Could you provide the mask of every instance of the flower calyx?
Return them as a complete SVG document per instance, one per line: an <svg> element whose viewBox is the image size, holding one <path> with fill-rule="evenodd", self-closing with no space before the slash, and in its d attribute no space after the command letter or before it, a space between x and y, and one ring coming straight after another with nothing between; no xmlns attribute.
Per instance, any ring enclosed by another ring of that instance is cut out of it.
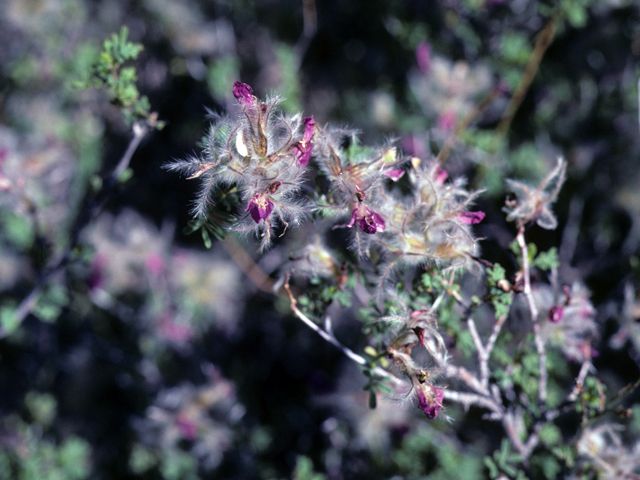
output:
<svg viewBox="0 0 640 480"><path fill-rule="evenodd" d="M274 209L274 205L273 203L266 193L260 193L251 197L245 210L249 212L253 220L257 223L268 218ZM274 192L280 186L279 183Z"/></svg>

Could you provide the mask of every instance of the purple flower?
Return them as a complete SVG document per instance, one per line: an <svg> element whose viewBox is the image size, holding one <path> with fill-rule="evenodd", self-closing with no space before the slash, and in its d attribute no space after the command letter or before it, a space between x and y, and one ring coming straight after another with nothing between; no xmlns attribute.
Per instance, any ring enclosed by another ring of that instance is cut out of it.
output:
<svg viewBox="0 0 640 480"><path fill-rule="evenodd" d="M252 88L249 85L236 81L233 86L233 94L238 101L240 105L252 105L255 101Z"/></svg>
<svg viewBox="0 0 640 480"><path fill-rule="evenodd" d="M248 205L245 211L249 211L252 218L257 224L262 220L267 219L274 209L274 205L272 201L268 198L266 194L262 193L263 194L256 194L249 200Z"/></svg>
<svg viewBox="0 0 640 480"><path fill-rule="evenodd" d="M485 213L481 211L473 212L468 212L464 211L466 212L461 212L458 218L459 221L468 225L471 225L479 223L484 219Z"/></svg>
<svg viewBox="0 0 640 480"><path fill-rule="evenodd" d="M385 231L386 223L382 216L371 209L362 203L360 203L353 211L351 221L347 226L350 227L357 223L364 233L373 234Z"/></svg>
<svg viewBox="0 0 640 480"><path fill-rule="evenodd" d="M427 386L427 388L422 388L418 389L418 408L424 412L428 419L435 419L439 411L443 409L442 401L444 396L443 391L432 386ZM427 391L428 388L432 391Z"/></svg>
<svg viewBox="0 0 640 480"><path fill-rule="evenodd" d="M391 179L392 181L397 182L404 175L405 171L401 169L397 169L395 170L391 170L384 173L384 175Z"/></svg>
<svg viewBox="0 0 640 480"><path fill-rule="evenodd" d="M550 322L554 323L558 323L563 319L564 313L564 307L555 305L550 308L550 309L548 313L548 318Z"/></svg>
<svg viewBox="0 0 640 480"><path fill-rule="evenodd" d="M301 141L295 143L292 148L294 156L296 157L300 166L305 167L308 163L312 153L313 146L311 142L315 127L315 120L311 117L304 117L303 122L305 126L305 130Z"/></svg>
<svg viewBox="0 0 640 480"><path fill-rule="evenodd" d="M431 49L430 45L422 41L418 46L416 50L416 59L419 67L422 72L426 74L430 72L431 66Z"/></svg>

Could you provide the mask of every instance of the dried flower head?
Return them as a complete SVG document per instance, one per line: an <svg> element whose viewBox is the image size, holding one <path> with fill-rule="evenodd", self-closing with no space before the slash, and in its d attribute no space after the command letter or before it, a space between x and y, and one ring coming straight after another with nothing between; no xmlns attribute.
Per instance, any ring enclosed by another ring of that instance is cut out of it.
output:
<svg viewBox="0 0 640 480"><path fill-rule="evenodd" d="M632 445L625 445L621 432L624 428L621 424L603 423L597 426L586 428L577 443L577 451L583 458L588 460L590 465L598 471L599 477L604 480L635 479L640 478L640 463L638 459L640 455L640 441Z"/></svg>
<svg viewBox="0 0 640 480"><path fill-rule="evenodd" d="M517 181L508 179L507 183L509 187L516 195L516 200L508 200L504 210L507 214L507 220L517 222L519 227L532 223L536 223L541 227L550 231L557 227L557 220L551 209L551 205L556 199L565 180L566 162L559 156L556 167L544 178L538 187L534 188Z"/></svg>
<svg viewBox="0 0 640 480"><path fill-rule="evenodd" d="M587 360L594 355L591 344L597 335L597 326L595 322L595 310L589 298L589 292L582 284L574 283L570 289L566 288L562 294L558 295L555 301L553 291L549 285L537 285L533 291L535 300L540 310L541 332L543 337L546 341L562 350L569 360L580 362Z"/></svg>
<svg viewBox="0 0 640 480"><path fill-rule="evenodd" d="M389 195L383 192L380 213L386 220L386 229L379 242L395 256L395 263L416 264L434 262L445 265L456 266L465 264L470 255L477 255L477 242L472 233L470 226L479 223L485 216L484 212L466 210L479 192L470 192L464 189L464 179L457 179L452 182L447 182L447 173L435 162L415 161L409 175L413 188L410 196Z"/></svg>

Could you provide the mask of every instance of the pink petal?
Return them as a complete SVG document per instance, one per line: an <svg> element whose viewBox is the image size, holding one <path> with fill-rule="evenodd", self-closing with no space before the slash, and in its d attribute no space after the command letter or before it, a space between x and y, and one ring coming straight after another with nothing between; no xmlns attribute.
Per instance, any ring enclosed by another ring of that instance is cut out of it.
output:
<svg viewBox="0 0 640 480"><path fill-rule="evenodd" d="M447 132L451 132L456 125L457 121L457 113L451 110L447 110L438 116L437 123L438 128Z"/></svg>
<svg viewBox="0 0 640 480"><path fill-rule="evenodd" d="M436 165L436 177L435 179L438 184L442 185L448 177L448 173L444 170L438 165Z"/></svg>
<svg viewBox="0 0 640 480"><path fill-rule="evenodd" d="M459 221L466 224L471 225L479 223L484 219L485 213L481 211L475 212L461 212L458 218Z"/></svg>
<svg viewBox="0 0 640 480"><path fill-rule="evenodd" d="M313 136L314 131L316 122L315 121L313 117L304 117L303 122L305 126L305 130L303 136L303 141L306 143L310 142Z"/></svg>
<svg viewBox="0 0 640 480"><path fill-rule="evenodd" d="M386 223L382 216L367 207L364 207L366 213L363 213L362 206L356 208L357 212L355 215L355 219L362 231L368 234L373 234L384 231L386 227Z"/></svg>
<svg viewBox="0 0 640 480"><path fill-rule="evenodd" d="M155 276L161 275L165 268L163 257L158 253L151 253L146 257L145 262L145 266L148 272Z"/></svg>
<svg viewBox="0 0 640 480"><path fill-rule="evenodd" d="M388 171L384 173L385 175L386 176L395 182L399 180L405 173L405 171L401 169L398 169L394 170Z"/></svg>

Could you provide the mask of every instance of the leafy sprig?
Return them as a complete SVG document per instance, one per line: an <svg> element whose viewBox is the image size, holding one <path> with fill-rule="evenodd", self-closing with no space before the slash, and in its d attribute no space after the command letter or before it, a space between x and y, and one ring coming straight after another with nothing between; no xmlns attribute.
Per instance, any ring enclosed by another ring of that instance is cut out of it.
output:
<svg viewBox="0 0 640 480"><path fill-rule="evenodd" d="M129 65L125 66L125 63L136 59L143 49L141 44L133 43L128 40L128 28L123 26L119 34L114 34L103 42L103 49L98 58L89 71L87 78L74 82L76 88L86 89L93 88L104 89L107 93L112 104L120 108L128 125L142 120L153 128L160 129L164 128L164 122L157 120L157 114L151 111L151 107L148 98L140 94L136 85L137 79L136 67Z"/></svg>

